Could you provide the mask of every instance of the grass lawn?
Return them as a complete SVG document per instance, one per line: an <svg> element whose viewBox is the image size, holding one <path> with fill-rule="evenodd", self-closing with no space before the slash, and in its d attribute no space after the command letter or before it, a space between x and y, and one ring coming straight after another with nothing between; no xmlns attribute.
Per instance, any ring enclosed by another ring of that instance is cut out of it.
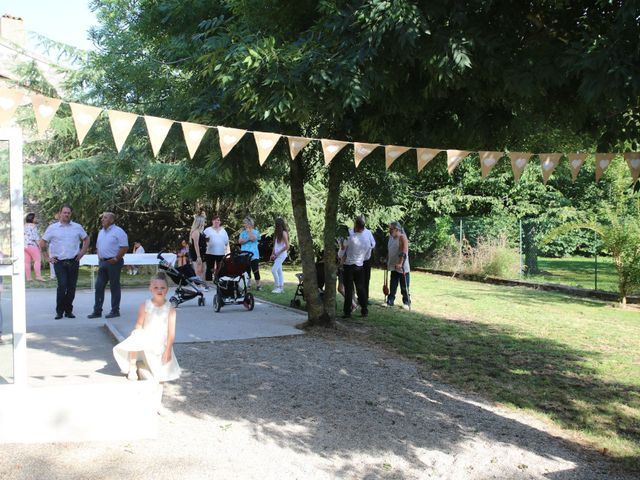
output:
<svg viewBox="0 0 640 480"><path fill-rule="evenodd" d="M564 258L539 258L539 267L544 273L541 275L535 275L524 277L527 280L544 283L550 283L566 285L590 289L594 289L595 272L594 259L582 257L568 257ZM614 266L610 257L598 257L598 289L606 291L617 292L617 275Z"/></svg>
<svg viewBox="0 0 640 480"><path fill-rule="evenodd" d="M350 322L372 326L374 339L421 363L428 375L494 401L544 417L575 435L582 441L624 462L629 467L640 470L640 310L621 310L616 305L519 287L503 287L412 272L412 312L372 306L367 320L360 320L356 315ZM285 295L270 294L271 284L267 284L258 296L285 305L289 304L297 284L292 271L285 271ZM377 270L372 273L371 289L372 301L377 304L382 302L382 271ZM269 278L268 270L263 267L264 277Z"/></svg>

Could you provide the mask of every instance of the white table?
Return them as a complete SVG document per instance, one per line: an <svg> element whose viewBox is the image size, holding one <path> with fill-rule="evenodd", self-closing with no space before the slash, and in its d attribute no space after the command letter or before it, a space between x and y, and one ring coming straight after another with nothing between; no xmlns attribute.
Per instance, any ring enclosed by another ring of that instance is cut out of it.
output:
<svg viewBox="0 0 640 480"><path fill-rule="evenodd" d="M146 253L142 254L125 254L123 258L124 261L124 265L154 265L157 267L159 260L157 257L158 253ZM94 289L94 267L97 267L99 263L99 259L97 255L93 254L87 254L82 257L80 261L80 266L91 266L91 288ZM178 256L174 253L165 252L167 253L162 253L163 257L170 265L174 265L177 257Z"/></svg>

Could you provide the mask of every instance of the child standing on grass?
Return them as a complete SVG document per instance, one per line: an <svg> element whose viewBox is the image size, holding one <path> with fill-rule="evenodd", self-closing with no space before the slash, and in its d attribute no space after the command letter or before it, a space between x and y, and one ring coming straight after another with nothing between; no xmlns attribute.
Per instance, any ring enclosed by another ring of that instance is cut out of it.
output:
<svg viewBox="0 0 640 480"><path fill-rule="evenodd" d="M277 218L275 221L274 244L271 257L270 258L273 262L272 272L274 279L274 284L275 288L271 292L278 294L283 293L284 280L282 267L283 263L287 257L287 253L289 248L289 238L286 224L282 218Z"/></svg>
<svg viewBox="0 0 640 480"><path fill-rule="evenodd" d="M173 351L173 345L175 336L176 310L166 298L169 287L164 273L160 272L150 282L151 299L146 300L139 308L137 321L134 329L130 336L113 348L114 356L122 372L126 374L129 380L138 380L137 362L142 361L151 373L156 381L161 382L177 379L181 372Z"/></svg>

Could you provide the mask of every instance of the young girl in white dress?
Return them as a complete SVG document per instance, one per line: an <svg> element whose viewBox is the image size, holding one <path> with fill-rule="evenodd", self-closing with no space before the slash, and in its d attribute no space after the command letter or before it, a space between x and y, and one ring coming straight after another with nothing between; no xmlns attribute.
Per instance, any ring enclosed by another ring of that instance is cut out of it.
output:
<svg viewBox="0 0 640 480"><path fill-rule="evenodd" d="M152 297L140 305L136 325L130 336L113 348L114 356L122 372L126 374L129 380L138 380L137 362L142 361L151 373L156 381L163 382L177 379L180 375L180 369L172 348L175 336L176 310L166 298L169 287L164 273L160 272L150 281L150 290Z"/></svg>

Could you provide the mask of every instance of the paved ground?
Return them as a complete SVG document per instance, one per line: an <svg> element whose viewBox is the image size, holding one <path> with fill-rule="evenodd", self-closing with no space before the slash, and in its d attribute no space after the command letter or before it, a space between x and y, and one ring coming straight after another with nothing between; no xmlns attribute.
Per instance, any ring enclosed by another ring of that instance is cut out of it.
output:
<svg viewBox="0 0 640 480"><path fill-rule="evenodd" d="M629 479L637 477L619 472L603 457L585 451L555 435L546 424L530 417L503 410L479 399L466 396L445 385L426 381L413 363L333 331L319 331L307 335L178 344L175 351L185 374L165 388L164 403L168 410L160 419L160 433L156 440L67 443L32 445L7 445L12 454L0 456L0 478L33 479L83 478L184 479L383 478L412 479L435 478L466 479L506 478L539 479ZM84 353L86 361L98 356ZM216 325L207 317L205 325Z"/></svg>

